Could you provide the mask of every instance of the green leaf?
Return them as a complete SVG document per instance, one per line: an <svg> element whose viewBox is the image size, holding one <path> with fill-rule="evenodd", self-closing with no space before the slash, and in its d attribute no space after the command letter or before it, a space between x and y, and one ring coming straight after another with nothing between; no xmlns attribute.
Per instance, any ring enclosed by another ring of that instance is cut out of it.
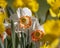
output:
<svg viewBox="0 0 60 48"><path fill-rule="evenodd" d="M33 43L31 41L29 48L35 48Z"/></svg>
<svg viewBox="0 0 60 48"><path fill-rule="evenodd" d="M12 37L12 48L15 48L15 35L14 24L12 19L11 21L11 25Z"/></svg>
<svg viewBox="0 0 60 48"><path fill-rule="evenodd" d="M23 32L21 32L21 36L20 41L21 48L25 48L26 46L26 34Z"/></svg>
<svg viewBox="0 0 60 48"><path fill-rule="evenodd" d="M11 36L7 36L7 40L8 46L7 48L11 48L12 44L12 40Z"/></svg>
<svg viewBox="0 0 60 48"><path fill-rule="evenodd" d="M13 9L9 6L7 6L6 11L9 18L12 14L14 14L14 13Z"/></svg>
<svg viewBox="0 0 60 48"><path fill-rule="evenodd" d="M19 41L18 34L16 34L16 36L15 40L16 38L15 42L16 44L15 43L15 48L20 48L19 45Z"/></svg>
<svg viewBox="0 0 60 48"><path fill-rule="evenodd" d="M0 43L1 47L0 48L4 48L4 46L0 37Z"/></svg>

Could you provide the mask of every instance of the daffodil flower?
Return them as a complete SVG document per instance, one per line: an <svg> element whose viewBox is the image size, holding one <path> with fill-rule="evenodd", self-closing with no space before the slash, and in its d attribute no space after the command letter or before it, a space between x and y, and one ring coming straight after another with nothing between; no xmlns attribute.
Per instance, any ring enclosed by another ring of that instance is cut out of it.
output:
<svg viewBox="0 0 60 48"><path fill-rule="evenodd" d="M60 17L60 0L47 0L47 3L52 7L50 8L49 9L50 13L52 17L57 17L55 16Z"/></svg>
<svg viewBox="0 0 60 48"><path fill-rule="evenodd" d="M4 0L0 0L0 7L5 8L6 8L7 4L8 3Z"/></svg>
<svg viewBox="0 0 60 48"><path fill-rule="evenodd" d="M35 1L30 2L28 3L28 7L33 11L31 12L37 12L39 7L39 4ZM34 4L35 4L35 5L34 6Z"/></svg>
<svg viewBox="0 0 60 48"><path fill-rule="evenodd" d="M0 34L4 34L3 33L5 30L4 21L6 17L6 15L3 9L4 8L0 8Z"/></svg>
<svg viewBox="0 0 60 48"><path fill-rule="evenodd" d="M60 35L60 20L47 20L43 25L45 33L48 34L54 35L59 37Z"/></svg>
<svg viewBox="0 0 60 48"><path fill-rule="evenodd" d="M40 30L34 30L31 35L32 41L38 41L43 37L44 33Z"/></svg>
<svg viewBox="0 0 60 48"><path fill-rule="evenodd" d="M6 17L6 14L3 8L0 8L0 23L3 23Z"/></svg>
<svg viewBox="0 0 60 48"><path fill-rule="evenodd" d="M27 16L23 16L21 17L20 18L20 27L23 28L29 28L31 26L32 22L31 17Z"/></svg>

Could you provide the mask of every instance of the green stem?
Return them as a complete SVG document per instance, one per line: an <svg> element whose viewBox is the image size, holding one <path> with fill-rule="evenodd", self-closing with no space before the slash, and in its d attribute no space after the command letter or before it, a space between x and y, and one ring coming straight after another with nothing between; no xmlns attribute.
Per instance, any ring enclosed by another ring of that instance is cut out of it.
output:
<svg viewBox="0 0 60 48"><path fill-rule="evenodd" d="M8 44L7 43L7 37L4 41L4 48L7 48Z"/></svg>

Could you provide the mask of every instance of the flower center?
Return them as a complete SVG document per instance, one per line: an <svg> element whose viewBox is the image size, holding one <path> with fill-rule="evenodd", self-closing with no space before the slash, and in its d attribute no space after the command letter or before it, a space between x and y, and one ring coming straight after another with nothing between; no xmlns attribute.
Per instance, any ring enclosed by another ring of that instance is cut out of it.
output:
<svg viewBox="0 0 60 48"><path fill-rule="evenodd" d="M21 18L22 23L24 24L26 21L26 19L25 18Z"/></svg>
<svg viewBox="0 0 60 48"><path fill-rule="evenodd" d="M35 36L38 37L40 36L40 33L38 32L36 32Z"/></svg>

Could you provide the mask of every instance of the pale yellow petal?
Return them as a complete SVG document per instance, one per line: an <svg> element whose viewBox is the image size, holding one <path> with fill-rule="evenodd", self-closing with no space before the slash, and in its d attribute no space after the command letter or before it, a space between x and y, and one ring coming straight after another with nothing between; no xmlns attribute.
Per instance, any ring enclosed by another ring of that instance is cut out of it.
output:
<svg viewBox="0 0 60 48"><path fill-rule="evenodd" d="M60 8L60 0L56 0L53 7L51 7L55 10Z"/></svg>
<svg viewBox="0 0 60 48"><path fill-rule="evenodd" d="M47 34L51 33L51 29L54 24L54 20L50 21L52 20L48 20L47 22L43 24L44 28L44 29L46 33ZM52 25L52 26L51 27L51 25Z"/></svg>
<svg viewBox="0 0 60 48"><path fill-rule="evenodd" d="M49 10L52 17L56 17L57 15L53 12L51 8Z"/></svg>
<svg viewBox="0 0 60 48"><path fill-rule="evenodd" d="M47 3L52 6L54 6L55 0L47 0Z"/></svg>

